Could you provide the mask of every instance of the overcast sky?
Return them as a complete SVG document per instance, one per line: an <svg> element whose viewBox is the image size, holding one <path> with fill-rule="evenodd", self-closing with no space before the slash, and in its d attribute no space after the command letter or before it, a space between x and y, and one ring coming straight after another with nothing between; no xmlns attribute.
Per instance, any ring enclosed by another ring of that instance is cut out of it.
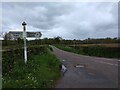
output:
<svg viewBox="0 0 120 90"><path fill-rule="evenodd" d="M16 3L10 2L12 3L2 3L2 32L8 32L9 30L20 31L22 30L22 25L20 24L24 21L28 22L27 23L27 31L41 31L42 35L42 38L48 37L49 38L56 37L54 36L59 36L65 39L77 39L96 38L114 37L118 37L118 13L118 9L117 2L112 3L102 2L84 2L74 3L70 2L62 3L64 2L53 3L47 2L45 3L41 2L37 2L31 3L33 2Z"/></svg>

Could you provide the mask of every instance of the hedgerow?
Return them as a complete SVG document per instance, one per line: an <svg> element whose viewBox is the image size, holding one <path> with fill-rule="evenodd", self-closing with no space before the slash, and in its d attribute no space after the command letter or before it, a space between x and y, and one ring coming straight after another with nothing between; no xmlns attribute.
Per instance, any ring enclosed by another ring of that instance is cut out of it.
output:
<svg viewBox="0 0 120 90"><path fill-rule="evenodd" d="M120 47L111 47L97 46L98 45L94 46L74 46L76 47L70 46L64 46L64 47L59 45L57 46L55 46L61 49L66 51L75 53L80 54L92 56L104 57L109 58L118 58L116 59L120 58L120 51L119 53Z"/></svg>
<svg viewBox="0 0 120 90"><path fill-rule="evenodd" d="M59 73L59 60L53 55L49 52L48 51L47 47L41 46L43 47L39 47L40 46L36 47L28 47L28 60L26 65L24 62L24 53L23 49L16 49L14 50L12 49L8 51L4 51L3 54L2 59L3 57L2 64L2 70L3 68L2 76L3 74L2 83L3 89L6 88L50 88L54 86L54 84L55 80L59 78L60 74Z"/></svg>

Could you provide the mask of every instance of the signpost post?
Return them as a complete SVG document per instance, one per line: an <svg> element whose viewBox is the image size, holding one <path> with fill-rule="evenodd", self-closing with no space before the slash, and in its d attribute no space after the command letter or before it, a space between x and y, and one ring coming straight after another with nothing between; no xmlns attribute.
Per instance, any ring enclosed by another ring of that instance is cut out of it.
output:
<svg viewBox="0 0 120 90"><path fill-rule="evenodd" d="M24 42L24 55L25 65L27 62L27 53L26 40L26 25L27 25L24 21L22 24L23 28L23 32Z"/></svg>

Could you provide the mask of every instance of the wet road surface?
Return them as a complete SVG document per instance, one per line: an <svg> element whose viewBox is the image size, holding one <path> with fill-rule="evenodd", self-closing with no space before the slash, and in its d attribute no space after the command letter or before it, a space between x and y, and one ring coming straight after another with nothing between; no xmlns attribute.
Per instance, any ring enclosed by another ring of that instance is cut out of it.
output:
<svg viewBox="0 0 120 90"><path fill-rule="evenodd" d="M118 62L120 62L116 59L112 59L104 58L95 57L80 55L64 51L57 48L53 46L51 46L53 49L53 55L54 53L67 68L67 72L64 75L64 76L59 79L56 84L55 88L117 88L118 86Z"/></svg>

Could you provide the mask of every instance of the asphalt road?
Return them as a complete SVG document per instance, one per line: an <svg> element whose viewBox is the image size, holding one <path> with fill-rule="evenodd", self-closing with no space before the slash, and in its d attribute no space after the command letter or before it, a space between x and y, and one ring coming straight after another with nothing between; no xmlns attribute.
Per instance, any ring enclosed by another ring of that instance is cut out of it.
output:
<svg viewBox="0 0 120 90"><path fill-rule="evenodd" d="M56 84L55 88L117 88L118 86L118 64L119 60L104 58L95 57L80 55L64 51L57 48L53 46L51 46L53 49L53 55L54 53L67 68L67 72L64 75L64 76L59 79Z"/></svg>

